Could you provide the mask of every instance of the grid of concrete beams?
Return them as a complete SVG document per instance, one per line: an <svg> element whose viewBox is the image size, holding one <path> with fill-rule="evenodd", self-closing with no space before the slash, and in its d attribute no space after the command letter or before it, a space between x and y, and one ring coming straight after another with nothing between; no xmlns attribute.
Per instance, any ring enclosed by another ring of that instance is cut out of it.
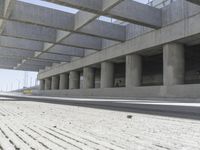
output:
<svg viewBox="0 0 200 150"><path fill-rule="evenodd" d="M103 49L103 39L119 42L125 42L127 39L127 26L104 21L97 19L101 16L107 16L127 22L157 29L162 26L161 10L153 7L130 0L45 0L47 1L61 5L75 8L79 10L76 14L66 12L54 9L32 4L17 0L0 0L0 56L1 54L0 65L1 68L33 71L38 71L46 67L65 62L71 62L72 60L84 57L87 53L87 51L99 51Z"/></svg>

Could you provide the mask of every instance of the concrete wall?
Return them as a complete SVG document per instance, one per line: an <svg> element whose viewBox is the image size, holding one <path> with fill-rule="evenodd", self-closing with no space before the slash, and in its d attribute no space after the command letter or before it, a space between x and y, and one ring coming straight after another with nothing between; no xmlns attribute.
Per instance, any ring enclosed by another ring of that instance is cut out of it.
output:
<svg viewBox="0 0 200 150"><path fill-rule="evenodd" d="M115 88L95 89L85 89L69 90L45 91L43 92L39 91L35 91L34 95L40 95L57 96L61 96L66 97L64 96L73 97L108 97L129 98L135 98L139 97L146 98L158 98L162 97L181 98L199 98L200 96L200 84L194 84L190 85L188 84L187 86L183 85L168 86L151 86L143 87L123 88Z"/></svg>

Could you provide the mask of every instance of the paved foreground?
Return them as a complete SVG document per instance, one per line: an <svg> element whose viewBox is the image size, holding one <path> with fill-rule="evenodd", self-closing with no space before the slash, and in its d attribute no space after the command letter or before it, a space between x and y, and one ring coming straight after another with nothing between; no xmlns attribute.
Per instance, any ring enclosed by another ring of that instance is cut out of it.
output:
<svg viewBox="0 0 200 150"><path fill-rule="evenodd" d="M31 150L37 149L42 150L58 150L67 149L71 150L75 149L80 150L82 149L87 150L93 149L108 150L138 150L142 149L147 150L163 150L167 149L174 150L200 150L200 121L194 120L174 118L157 116L123 112L112 111L72 106L34 102L7 101L11 99L3 100L6 98L0 98L0 150L14 150L18 149Z"/></svg>

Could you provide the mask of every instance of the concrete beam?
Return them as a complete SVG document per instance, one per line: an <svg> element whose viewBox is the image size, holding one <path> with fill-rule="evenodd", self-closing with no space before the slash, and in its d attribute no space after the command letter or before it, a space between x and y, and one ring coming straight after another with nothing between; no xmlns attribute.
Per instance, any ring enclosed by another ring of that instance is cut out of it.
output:
<svg viewBox="0 0 200 150"><path fill-rule="evenodd" d="M13 58L14 59L9 59L2 57L0 59L0 65L3 66L14 67L15 66L19 63L20 63L21 60Z"/></svg>
<svg viewBox="0 0 200 150"><path fill-rule="evenodd" d="M53 64L50 62L41 61L35 60L28 60L24 62L24 64L33 65L37 65L46 66L50 66Z"/></svg>
<svg viewBox="0 0 200 150"><path fill-rule="evenodd" d="M120 41L122 42L126 40L126 27L124 26L119 25L105 22L103 21L96 20L92 22L83 27L78 31L82 31L80 32L88 34L92 36L97 36L111 40Z"/></svg>
<svg viewBox="0 0 200 150"><path fill-rule="evenodd" d="M71 60L69 56L63 56L65 55L61 56L63 55L52 54L44 53L42 54L38 57L37 58L45 59L56 60L60 62L69 62Z"/></svg>
<svg viewBox="0 0 200 150"><path fill-rule="evenodd" d="M162 25L162 14L161 10L147 5L146 4L142 4L135 1L129 0L125 0L112 9L107 13L107 15L113 18L114 18L128 22L135 24L142 25L147 27L156 28L160 28Z"/></svg>
<svg viewBox="0 0 200 150"><path fill-rule="evenodd" d="M44 66L40 66L28 65L22 65L18 67L14 70L18 70L31 71L37 72L41 69L44 69Z"/></svg>
<svg viewBox="0 0 200 150"><path fill-rule="evenodd" d="M64 39L59 43L64 44L71 46L74 46L82 48L92 49L97 50L101 50L102 48L102 39L96 37L88 36L89 35L75 34L76 33L72 34L68 37Z"/></svg>
<svg viewBox="0 0 200 150"><path fill-rule="evenodd" d="M16 0L1 0L0 3L1 7L0 5L0 18L2 18L7 19L11 16L10 15L12 12L16 2ZM3 20L0 19L0 34L2 33L6 24L6 22L7 21Z"/></svg>
<svg viewBox="0 0 200 150"><path fill-rule="evenodd" d="M94 11L99 10L99 12L102 8L102 0L45 0L47 1L59 4L64 5L71 7L73 7L79 9L83 9L87 11L92 11L96 12Z"/></svg>
<svg viewBox="0 0 200 150"><path fill-rule="evenodd" d="M34 43L39 42L47 42L53 44L51 43L56 43L57 39L57 32L55 29L49 28L44 27L30 24L15 22L11 21L7 21L5 26L4 31L2 34L8 37L20 38L21 38L24 40L29 40L28 43L30 40L34 40ZM70 39L65 39L60 41L62 46L63 45L80 48L95 49L100 50L102 47L102 40L99 38L86 35L78 34L73 34L68 38Z"/></svg>
<svg viewBox="0 0 200 150"><path fill-rule="evenodd" d="M152 31L134 38L134 39L119 44L108 48L98 52L94 54L73 62L66 64L61 67L52 68L48 70L41 72L38 76L39 80L40 79L60 73L65 72L69 72L69 71L99 63L105 61L124 56L134 53L146 50L150 50L152 49L159 48L164 44L175 41L177 42L182 40L184 39L186 40L191 38L200 34L200 28L199 24L200 20L200 14L197 14L190 17L184 19L177 22L161 28L162 29L154 30Z"/></svg>
<svg viewBox="0 0 200 150"><path fill-rule="evenodd" d="M128 22L141 25L148 26L146 27L160 28L162 24L161 11L161 10L151 7L147 5L143 4L130 0L121 0L117 2L117 0L112 0L112 2L107 0L101 1L103 0L99 0L99 3L102 3L102 5L101 9L99 8L92 7L91 5L85 6L84 2L82 3L78 3L78 1L77 1L72 4L69 3L70 0L46 0L48 1L52 1L56 3L62 3L62 5L64 5L76 8L82 10L84 10L101 15L108 16ZM115 3L117 4L115 8L111 5L112 6L110 10L106 11L104 11L109 5L111 3Z"/></svg>
<svg viewBox="0 0 200 150"><path fill-rule="evenodd" d="M12 20L22 22L26 22L31 24L42 25L48 27L52 27L57 29L66 30L72 30L74 26L74 14L61 11L53 9L40 6L27 3L19 1L17 1L12 13L9 19Z"/></svg>
<svg viewBox="0 0 200 150"><path fill-rule="evenodd" d="M200 5L200 0L187 0L187 1L195 4Z"/></svg>
<svg viewBox="0 0 200 150"><path fill-rule="evenodd" d="M60 45L55 45L55 46L49 49L48 52L58 53L64 55L79 57L83 57L84 55L84 50L85 49L72 47Z"/></svg>
<svg viewBox="0 0 200 150"><path fill-rule="evenodd" d="M95 24L95 26L93 26L93 24L90 25L92 28L87 28L90 30L84 30L83 32L79 29L89 22L93 20L97 17L95 14L88 13L83 11L76 14L75 15L70 13L60 11L31 4L18 1L17 2L12 14L9 19L10 20L17 22L28 23L34 25L39 25L51 28L74 32L86 34L91 34L94 36L111 39L110 38L110 37L103 33L109 33L109 35L113 34L112 38L118 41L122 41L113 33L119 32L120 28L115 29L117 28L115 27L120 25L113 24L106 22L99 24ZM97 27L101 27L101 32L100 30L96 30L96 32L93 32L93 28L94 28ZM122 33L123 31L125 35L125 27L123 28L121 27ZM99 21L102 22L104 21ZM113 28L111 27L114 26Z"/></svg>
<svg viewBox="0 0 200 150"><path fill-rule="evenodd" d="M9 47L22 49L33 50L33 51L36 50L41 51L43 48L43 44L42 42L30 40L17 38L5 36L0 36L0 46Z"/></svg>
<svg viewBox="0 0 200 150"><path fill-rule="evenodd" d="M0 45L0 55L9 55L19 57L30 57L34 56L34 52L32 51L21 50L12 48L8 48L2 47Z"/></svg>
<svg viewBox="0 0 200 150"><path fill-rule="evenodd" d="M33 40L48 42L54 43L56 40L56 29L49 28L35 25L31 24L24 23L12 21L7 21L3 32L2 31L2 35L4 35L14 37L23 38Z"/></svg>

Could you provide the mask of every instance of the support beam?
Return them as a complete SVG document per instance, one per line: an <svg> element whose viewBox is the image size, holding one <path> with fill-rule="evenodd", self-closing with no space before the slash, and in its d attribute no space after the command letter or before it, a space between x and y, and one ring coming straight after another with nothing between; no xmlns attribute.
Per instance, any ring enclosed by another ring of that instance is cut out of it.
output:
<svg viewBox="0 0 200 150"><path fill-rule="evenodd" d="M80 76L78 71L71 71L69 75L69 89L78 89L79 87L80 80Z"/></svg>
<svg viewBox="0 0 200 150"><path fill-rule="evenodd" d="M126 58L126 87L130 88L131 87L139 86L141 85L142 75L142 63L141 56L134 54L130 55L127 55Z"/></svg>
<svg viewBox="0 0 200 150"><path fill-rule="evenodd" d="M45 81L46 80L42 79L40 81L40 90L44 90L45 88Z"/></svg>
<svg viewBox="0 0 200 150"><path fill-rule="evenodd" d="M132 23L147 26L145 27L160 28L162 25L162 19L161 10L158 9L153 7L130 0L119 0L118 4L117 1L118 0L114 0L116 1L111 3L116 3L116 6L114 7L111 5L111 9L107 11L103 11L108 7L111 0L99 0L99 4L100 2L102 5L102 7L93 7L93 5L85 5L89 2L86 1L82 2L79 3L79 2L75 0L72 3L71 0L55 0L57 1L51 0L46 0L53 2L72 7L82 10L85 10L96 14L105 16L109 16L113 18L118 19L123 21Z"/></svg>
<svg viewBox="0 0 200 150"><path fill-rule="evenodd" d="M200 5L200 0L187 0L187 1L195 4Z"/></svg>
<svg viewBox="0 0 200 150"><path fill-rule="evenodd" d="M102 39L100 38L87 35L80 34L74 33L72 34L68 37L62 40L60 43L65 45L74 46L81 48L85 48L89 49L100 50L102 49Z"/></svg>
<svg viewBox="0 0 200 150"><path fill-rule="evenodd" d="M58 90L59 88L59 76L53 76L51 82L51 89L54 90Z"/></svg>
<svg viewBox="0 0 200 150"><path fill-rule="evenodd" d="M55 60L59 62L69 62L71 60L70 57L70 56L61 55L53 54L43 53L43 54L38 57L38 58L42 59L46 59Z"/></svg>
<svg viewBox="0 0 200 150"><path fill-rule="evenodd" d="M50 90L51 88L51 79L50 78L46 78L45 81L45 90Z"/></svg>
<svg viewBox="0 0 200 150"><path fill-rule="evenodd" d="M90 67L85 67L83 70L83 88L87 89L92 88L94 88L95 76L94 69Z"/></svg>
<svg viewBox="0 0 200 150"><path fill-rule="evenodd" d="M60 78L59 89L62 90L70 88L69 87L69 74L65 73L61 74L60 73Z"/></svg>
<svg viewBox="0 0 200 150"><path fill-rule="evenodd" d="M83 57L84 55L84 50L85 49L72 47L60 45L55 45L53 48L49 49L47 53L48 53L50 52L59 54L68 56Z"/></svg>
<svg viewBox="0 0 200 150"><path fill-rule="evenodd" d="M110 62L102 62L101 65L101 88L109 88L113 87L114 81L114 64Z"/></svg>
<svg viewBox="0 0 200 150"><path fill-rule="evenodd" d="M164 68L163 66L164 72L164 85L169 86L171 85L184 84L184 80L185 66L184 47L183 45L174 43L170 43L163 46L163 60Z"/></svg>
<svg viewBox="0 0 200 150"><path fill-rule="evenodd" d="M34 56L34 52L32 51L21 50L12 48L8 48L2 47L0 45L0 55L9 55L19 57L30 57Z"/></svg>
<svg viewBox="0 0 200 150"><path fill-rule="evenodd" d="M10 16L16 3L16 0L0 0L0 6L1 4L0 9L0 18L4 18L2 19L0 19L0 34L2 33L6 25L6 20L3 19L8 19Z"/></svg>
<svg viewBox="0 0 200 150"><path fill-rule="evenodd" d="M49 42L54 43L56 40L56 29L48 28L43 26L39 26L37 25L24 23L12 21L6 21L6 23L3 33L2 31L2 35L14 37L27 39L32 40L40 41L45 42Z"/></svg>
<svg viewBox="0 0 200 150"><path fill-rule="evenodd" d="M8 47L12 48L11 47L13 48L24 49L35 51L38 50L36 51L41 51L43 48L43 43L38 41L24 39L11 37L5 36L0 36L0 46Z"/></svg>
<svg viewBox="0 0 200 150"><path fill-rule="evenodd" d="M84 34L86 34L98 37L120 41L124 41L125 39L125 27L107 22L102 21L94 20L96 17L96 14L92 14L88 12L81 11L76 14L69 13L60 11L31 4L18 1L17 1L14 9L12 14L9 19L10 20L16 23L28 23L31 25L35 25L43 27L45 27L57 30L62 30L66 31L79 33ZM78 30L90 22L90 20L93 20L94 24L90 24L90 26L86 29L88 30ZM122 36L116 36L116 34L121 34L122 31ZM95 32L93 32L95 27L96 28Z"/></svg>

